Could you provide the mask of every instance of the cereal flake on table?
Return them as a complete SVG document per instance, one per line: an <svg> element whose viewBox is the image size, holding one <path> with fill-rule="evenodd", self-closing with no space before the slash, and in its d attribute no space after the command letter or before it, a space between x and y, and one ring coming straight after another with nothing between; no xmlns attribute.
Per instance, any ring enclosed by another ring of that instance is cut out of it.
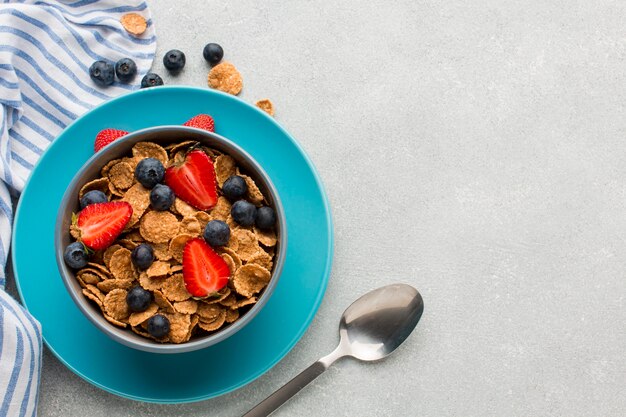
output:
<svg viewBox="0 0 626 417"><path fill-rule="evenodd" d="M241 75L237 69L232 63L226 62L222 62L211 69L208 75L208 85L212 88L234 95L238 95L241 91L243 87L243 80Z"/></svg>

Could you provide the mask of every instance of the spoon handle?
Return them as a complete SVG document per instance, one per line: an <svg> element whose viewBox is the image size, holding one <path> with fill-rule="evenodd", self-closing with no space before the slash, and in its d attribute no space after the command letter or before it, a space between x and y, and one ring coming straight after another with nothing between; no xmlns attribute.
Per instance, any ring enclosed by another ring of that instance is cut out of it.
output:
<svg viewBox="0 0 626 417"><path fill-rule="evenodd" d="M242 417L264 417L268 416L281 406L302 389L321 374L337 359L345 355L338 347L334 352L315 362L264 400L248 412Z"/></svg>

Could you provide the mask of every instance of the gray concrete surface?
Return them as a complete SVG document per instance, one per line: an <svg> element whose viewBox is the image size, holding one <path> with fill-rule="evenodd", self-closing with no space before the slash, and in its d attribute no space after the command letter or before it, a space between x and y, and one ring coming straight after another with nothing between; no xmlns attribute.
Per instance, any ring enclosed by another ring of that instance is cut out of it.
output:
<svg viewBox="0 0 626 417"><path fill-rule="evenodd" d="M237 1L151 0L151 6L160 41L155 71L164 73L160 58L171 47L187 52L188 66L178 78L166 77L166 82L204 86L207 71L200 54L205 41L219 41L245 77L244 100L272 97L277 107L277 119L300 141L318 167L332 203L336 228L336 257L327 295L309 331L286 359L253 384L220 398L190 405L159 406L123 400L92 387L67 370L49 354L45 355L39 416L239 416L318 357L330 351L337 341L336 328L341 311L355 298L370 289L396 280L414 284L423 294L427 308L417 331L396 355L381 363L365 365L347 360L336 365L275 415L280 416L622 416L626 407L626 114L626 3L618 1L425 1Z"/></svg>

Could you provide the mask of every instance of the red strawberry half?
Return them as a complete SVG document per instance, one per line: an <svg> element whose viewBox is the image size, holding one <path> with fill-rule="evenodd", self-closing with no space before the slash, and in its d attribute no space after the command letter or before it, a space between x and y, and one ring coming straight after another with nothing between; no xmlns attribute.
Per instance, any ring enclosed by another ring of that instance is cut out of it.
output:
<svg viewBox="0 0 626 417"><path fill-rule="evenodd" d="M94 144L94 148L95 152L97 152L107 145L111 143L117 139L128 134L129 132L121 130L116 129L112 129L108 128L110 129L105 129L99 132L96 136Z"/></svg>
<svg viewBox="0 0 626 417"><path fill-rule="evenodd" d="M77 216L76 225L80 234L80 240L88 247L95 250L99 250L104 249L111 245L124 229L130 220L133 211L132 207L129 203L121 201L115 202L97 203L86 206Z"/></svg>
<svg viewBox="0 0 626 417"><path fill-rule="evenodd" d="M187 291L194 297L206 297L220 290L226 286L230 277L230 271L228 266L221 256L214 251L202 238L193 238L186 243L183 252L183 277Z"/></svg>
<svg viewBox="0 0 626 417"><path fill-rule="evenodd" d="M214 120L212 117L206 114L200 114L193 117L182 125L192 127L203 129L214 133L214 126L215 128Z"/></svg>
<svg viewBox="0 0 626 417"><path fill-rule="evenodd" d="M198 209L203 210L211 209L217 202L217 198L216 177L213 163L206 153L200 150L194 150L187 154L184 161L179 165L175 165L167 168L165 175L165 182L174 192L179 198Z"/></svg>

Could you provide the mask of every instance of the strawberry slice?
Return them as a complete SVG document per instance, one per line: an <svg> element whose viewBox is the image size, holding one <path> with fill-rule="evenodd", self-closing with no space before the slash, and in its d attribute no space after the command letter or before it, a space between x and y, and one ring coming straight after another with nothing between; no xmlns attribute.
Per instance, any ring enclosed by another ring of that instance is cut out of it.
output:
<svg viewBox="0 0 626 417"><path fill-rule="evenodd" d="M174 192L177 196L189 204L200 210L207 210L213 208L217 202L216 176L213 163L206 153L200 150L193 150L187 154L183 162L179 165L174 165L166 169L165 178L165 182Z"/></svg>
<svg viewBox="0 0 626 417"><path fill-rule="evenodd" d="M122 130L108 128L101 131L97 134L95 140L94 144L94 148L95 152L97 152L109 144L123 136L127 135L129 132Z"/></svg>
<svg viewBox="0 0 626 417"><path fill-rule="evenodd" d="M183 276L185 285L188 292L195 297L206 297L220 290L226 286L230 277L230 271L228 265L219 254L217 254L202 238L193 238L188 241L185 246L183 252Z"/></svg>
<svg viewBox="0 0 626 417"><path fill-rule="evenodd" d="M80 241L88 247L95 250L99 250L104 249L111 245L124 229L130 220L133 211L132 207L129 203L121 201L116 202L96 203L85 207L78 215L75 223L80 235Z"/></svg>
<svg viewBox="0 0 626 417"><path fill-rule="evenodd" d="M206 130L214 133L214 126L215 128L214 119L210 115L204 114L200 114L193 117L183 124L183 126L193 127Z"/></svg>

